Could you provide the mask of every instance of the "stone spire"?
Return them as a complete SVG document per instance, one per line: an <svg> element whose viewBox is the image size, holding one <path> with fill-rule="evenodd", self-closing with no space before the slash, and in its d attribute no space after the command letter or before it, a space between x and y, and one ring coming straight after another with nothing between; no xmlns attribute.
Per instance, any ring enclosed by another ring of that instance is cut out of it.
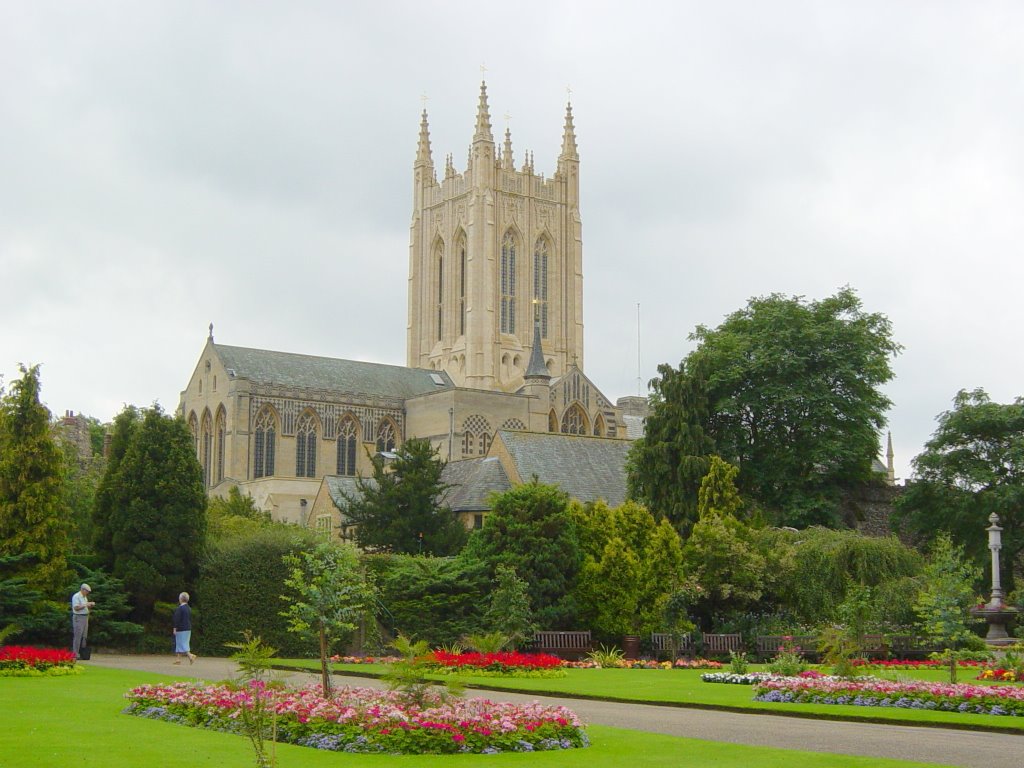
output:
<svg viewBox="0 0 1024 768"><path fill-rule="evenodd" d="M503 152L502 157L503 163L503 167L507 169L514 169L514 164L510 129L506 128Z"/></svg>
<svg viewBox="0 0 1024 768"><path fill-rule="evenodd" d="M889 485L895 485L894 457L894 453L892 441L891 432L887 432L887 451L886 455L887 459L887 480Z"/></svg>
<svg viewBox="0 0 1024 768"><path fill-rule="evenodd" d="M541 336L539 306L535 300L534 305L534 331L533 346L527 369L523 378L527 380L534 379L550 380L551 376L544 361Z"/></svg>
<svg viewBox="0 0 1024 768"><path fill-rule="evenodd" d="M574 127L571 102L567 103L564 130L560 159L564 159L579 160Z"/></svg>
<svg viewBox="0 0 1024 768"><path fill-rule="evenodd" d="M416 165L420 165L433 166L431 150L428 122L426 109L424 109L422 114L416 160Z"/></svg>
<svg viewBox="0 0 1024 768"><path fill-rule="evenodd" d="M486 141L493 142L487 98L486 82L482 80L481 84L475 134L472 141Z"/></svg>

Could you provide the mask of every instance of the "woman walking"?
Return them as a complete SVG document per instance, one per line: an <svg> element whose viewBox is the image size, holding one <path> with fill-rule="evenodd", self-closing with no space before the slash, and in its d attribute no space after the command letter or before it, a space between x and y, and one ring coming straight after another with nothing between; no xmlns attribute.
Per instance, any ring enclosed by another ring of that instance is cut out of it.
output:
<svg viewBox="0 0 1024 768"><path fill-rule="evenodd" d="M196 655L190 652L191 620L191 610L188 604L190 597L186 591L179 594L179 605L173 613L173 632L175 640L175 652L178 658L173 664L181 664L182 657L187 657L190 664L194 663Z"/></svg>

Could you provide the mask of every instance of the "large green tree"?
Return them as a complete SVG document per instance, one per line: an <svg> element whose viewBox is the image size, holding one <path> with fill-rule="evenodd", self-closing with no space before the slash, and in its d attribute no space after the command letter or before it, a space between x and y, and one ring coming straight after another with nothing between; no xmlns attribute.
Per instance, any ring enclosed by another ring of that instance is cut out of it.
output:
<svg viewBox="0 0 1024 768"><path fill-rule="evenodd" d="M535 480L494 496L492 510L482 529L474 532L462 554L465 559L484 563L491 578L495 577L499 565L511 566L527 582L531 605L537 625L542 629L577 629L572 626L576 616L570 592L582 560L575 524L569 510L569 497L557 487L541 484Z"/></svg>
<svg viewBox="0 0 1024 768"><path fill-rule="evenodd" d="M988 517L994 512L998 514L1003 528L1003 584L1008 590L1012 589L1022 568L1024 551L1024 397L1007 404L994 403L981 388L970 391L961 390L954 399L953 409L939 415L937 429L913 463L916 477L897 501L896 519L929 540L941 531L948 532L980 566L988 563L987 535Z"/></svg>
<svg viewBox="0 0 1024 768"><path fill-rule="evenodd" d="M387 463L382 455L372 457L373 477L357 481L358 492L347 498L345 514L356 527L356 540L362 548L398 553L446 555L457 553L465 542L467 534L465 528L449 509L440 505L440 499L446 487L440 477L445 466L428 440L414 438L405 442L398 450L394 459Z"/></svg>
<svg viewBox="0 0 1024 768"><path fill-rule="evenodd" d="M138 409L132 406L126 406L114 419L109 450L104 472L99 482L93 503L92 522L93 549L103 563L111 568L115 556L112 539L113 530L109 523L121 503L122 489L119 484L118 474L121 463L130 445L141 422L142 414Z"/></svg>
<svg viewBox="0 0 1024 768"><path fill-rule="evenodd" d="M765 509L776 522L800 527L815 523L836 524L839 502L847 489L872 479L872 463L879 450L878 434L891 401L879 389L894 376L889 361L901 349L892 339L890 321L882 314L865 312L856 293L848 288L817 302L777 294L751 299L746 307L729 315L716 329L701 326L689 337L699 344L674 372L654 382L651 419L659 430L648 435L632 467L634 488L647 488L645 496L653 501L676 494L662 485L679 477L683 463L714 452L741 469L736 482L743 495ZM694 472L686 472L686 493L696 492ZM678 512L656 506L655 510L672 515ZM680 521L684 529L693 519Z"/></svg>
<svg viewBox="0 0 1024 768"><path fill-rule="evenodd" d="M148 619L156 600L169 598L195 583L206 530L206 498L201 469L195 454L192 437L184 421L164 414L157 405L143 412L141 421L133 428L118 462L111 461L100 490L104 506L99 508L97 538L110 548L102 552L105 565L115 577L121 579L132 598L136 619Z"/></svg>
<svg viewBox="0 0 1024 768"><path fill-rule="evenodd" d="M52 435L49 410L39 401L40 381L38 366L27 367L21 366L22 378L11 383L10 391L0 399L0 557L31 553L36 556L27 566L24 574L28 586L39 590L45 596L54 596L67 585L69 574L66 558L69 546L68 522L62 508L64 471L63 455Z"/></svg>

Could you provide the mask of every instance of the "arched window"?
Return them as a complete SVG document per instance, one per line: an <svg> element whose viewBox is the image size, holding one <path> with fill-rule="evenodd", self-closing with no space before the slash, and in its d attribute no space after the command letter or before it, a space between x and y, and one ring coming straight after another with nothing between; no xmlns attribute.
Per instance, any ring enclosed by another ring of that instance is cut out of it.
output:
<svg viewBox="0 0 1024 768"><path fill-rule="evenodd" d="M188 426L192 439L193 447L197 457L199 456L199 442L198 421L194 412L191 412L188 419Z"/></svg>
<svg viewBox="0 0 1024 768"><path fill-rule="evenodd" d="M356 475L356 469L357 427L354 419L350 416L346 416L339 429L337 441L337 475L352 476Z"/></svg>
<svg viewBox="0 0 1024 768"><path fill-rule="evenodd" d="M566 411L563 416L561 427L561 433L568 434L584 435L588 434L588 420L586 415L578 404L573 403Z"/></svg>
<svg viewBox="0 0 1024 768"><path fill-rule="evenodd" d="M215 482L220 483L224 478L225 450L226 426L226 414L224 408L222 407L218 409L215 425L216 451L216 459Z"/></svg>
<svg viewBox="0 0 1024 768"><path fill-rule="evenodd" d="M594 428L593 432L594 436L604 437L606 429L604 420L602 415L598 415L594 423Z"/></svg>
<svg viewBox="0 0 1024 768"><path fill-rule="evenodd" d="M505 235L502 243L500 273L501 306L500 311L500 332L514 334L516 327L515 318L516 262L516 241L510 230Z"/></svg>
<svg viewBox="0 0 1024 768"><path fill-rule="evenodd" d="M211 474L212 430L211 418L209 412L205 411L202 418L201 427L201 448L200 461L202 468L204 486L211 486Z"/></svg>
<svg viewBox="0 0 1024 768"><path fill-rule="evenodd" d="M463 438L463 443L462 452L464 456L471 456L474 454L475 446L475 436L473 432L469 431L465 431Z"/></svg>
<svg viewBox="0 0 1024 768"><path fill-rule="evenodd" d="M464 436L463 441L463 456L486 455L492 439L490 423L484 417L478 414L472 414L463 421Z"/></svg>
<svg viewBox="0 0 1024 768"><path fill-rule="evenodd" d="M276 422L272 411L269 407L261 410L257 417L254 433L254 448L253 453L254 459L253 474L254 478L268 477L274 475L275 467L276 432Z"/></svg>
<svg viewBox="0 0 1024 768"><path fill-rule="evenodd" d="M487 454L491 442L491 438L490 434L485 432L480 434L479 439L479 455L484 456Z"/></svg>
<svg viewBox="0 0 1024 768"><path fill-rule="evenodd" d="M467 257L466 240L465 235L461 235L457 247L457 251L460 265L459 280L459 335L465 335L466 303L466 265Z"/></svg>
<svg viewBox="0 0 1024 768"><path fill-rule="evenodd" d="M301 418L296 430L296 477L316 477L316 445L317 441L316 424L312 414L306 411Z"/></svg>
<svg viewBox="0 0 1024 768"><path fill-rule="evenodd" d="M435 259L437 267L436 302L436 341L442 341L443 326L444 270L444 247L442 243L438 243L435 252Z"/></svg>
<svg viewBox="0 0 1024 768"><path fill-rule="evenodd" d="M548 270L549 248L548 240L544 237L540 237L536 242L534 256L534 273L533 277L534 287L534 293L533 297L536 303L536 310L540 325L542 338L548 338Z"/></svg>
<svg viewBox="0 0 1024 768"><path fill-rule="evenodd" d="M549 412L549 425L548 423L549 432L558 432L558 423L556 415L553 410Z"/></svg>
<svg viewBox="0 0 1024 768"><path fill-rule="evenodd" d="M393 422L386 418L378 427L376 446L378 452L394 452L396 445L396 430Z"/></svg>

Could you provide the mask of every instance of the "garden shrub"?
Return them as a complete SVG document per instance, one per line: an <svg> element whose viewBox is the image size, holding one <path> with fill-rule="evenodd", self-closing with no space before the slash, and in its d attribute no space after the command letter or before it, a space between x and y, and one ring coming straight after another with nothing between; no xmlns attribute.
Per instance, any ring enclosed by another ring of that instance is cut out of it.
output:
<svg viewBox="0 0 1024 768"><path fill-rule="evenodd" d="M246 630L260 636L264 642L277 648L282 656L309 656L315 649L301 638L287 631L287 621L281 614L285 606L281 598L288 569L282 561L282 556L312 549L317 541L312 533L293 527L276 526L217 541L208 547L201 564L201 572L193 597L194 611L201 612L202 621L195 621L194 648L207 655L227 655L227 643L239 642Z"/></svg>

